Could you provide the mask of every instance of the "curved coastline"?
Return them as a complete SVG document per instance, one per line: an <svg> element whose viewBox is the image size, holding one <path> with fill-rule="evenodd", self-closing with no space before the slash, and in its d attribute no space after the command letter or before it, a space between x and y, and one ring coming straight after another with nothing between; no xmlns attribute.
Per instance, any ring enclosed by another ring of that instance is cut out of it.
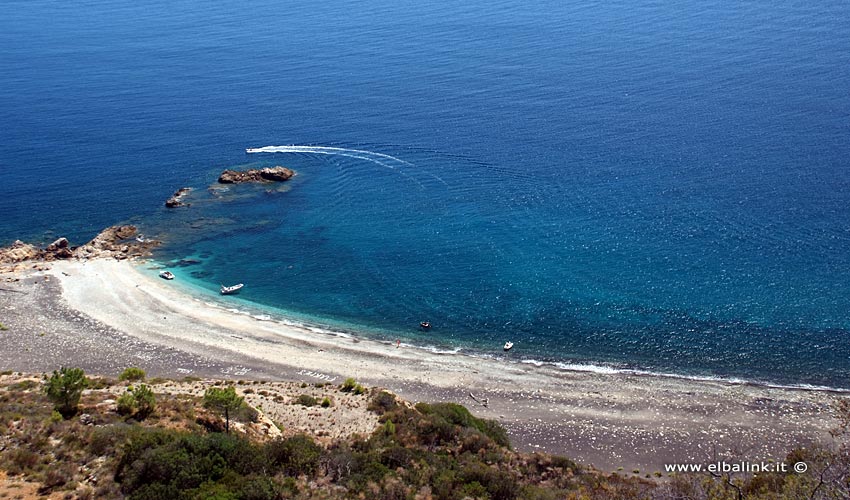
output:
<svg viewBox="0 0 850 500"><path fill-rule="evenodd" d="M221 298L211 290L200 285L196 279L189 277L168 284L182 291L188 296L209 306L243 316L249 316L258 321L264 321L305 330L317 334L354 340L356 342L375 342L381 345L395 345L394 338L402 339L401 347L421 350L430 354L450 356L454 355L500 363L526 365L547 369L550 375L567 372L646 377L659 377L689 381L722 383L726 384L805 391L819 391L840 394L850 394L850 388L802 383L783 383L769 380L705 374L693 374L647 370L636 367L619 367L601 363L554 359L538 359L526 357L508 358L500 355L485 352L466 345L423 345L412 338L396 332L371 330L352 324L335 323L331 318L315 318L234 296ZM147 264L136 263L137 271L151 278L155 278L155 272L148 273L138 268L147 267L154 269L165 264L152 259Z"/></svg>
<svg viewBox="0 0 850 500"><path fill-rule="evenodd" d="M9 369L28 371L51 370L59 366L79 366L94 373L113 375L127 366L140 366L159 376L180 378L189 375L206 377L340 383L349 376L368 386L385 387L412 402L459 402L479 416L496 419L506 427L517 450L554 452L613 472L618 467L660 470L664 463L703 460L707 450L740 450L744 444L748 459L765 459L783 456L790 448L828 441L836 424L834 407L845 395L827 391L779 388L628 373L600 373L487 359L483 356L441 354L352 335L343 337L317 328L220 306L204 295L196 297L126 260L96 259L51 263L50 270L26 269L4 277L18 293L3 293L0 299L10 330L0 337L0 364Z"/></svg>

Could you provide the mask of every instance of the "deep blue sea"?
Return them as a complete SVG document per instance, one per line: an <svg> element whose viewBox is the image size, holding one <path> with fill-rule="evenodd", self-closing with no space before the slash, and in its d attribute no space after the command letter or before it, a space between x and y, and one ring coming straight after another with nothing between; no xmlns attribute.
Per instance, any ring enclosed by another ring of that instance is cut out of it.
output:
<svg viewBox="0 0 850 500"><path fill-rule="evenodd" d="M422 2L396 0L305 2L254 0L125 2L114 0L70 2L4 0L0 22L0 245L19 238L44 243L64 234L79 244L106 226L128 221L167 243L155 257L198 293L216 294L219 283L245 282L241 296L227 299L235 308L257 309L331 328L443 350L501 357L505 340L516 342L509 359L778 383L850 387L850 4L843 0L797 1L642 0L595 2L509 0ZM209 191L221 169L274 165L291 166L299 175L282 186L239 186ZM163 200L181 186L193 186L189 209L165 210ZM423 319L435 325L428 333L416 328Z"/></svg>

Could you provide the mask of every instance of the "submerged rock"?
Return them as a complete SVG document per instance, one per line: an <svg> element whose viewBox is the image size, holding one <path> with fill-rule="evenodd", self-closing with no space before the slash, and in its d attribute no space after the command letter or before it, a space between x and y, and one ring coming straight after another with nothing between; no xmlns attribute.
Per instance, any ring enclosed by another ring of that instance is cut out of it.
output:
<svg viewBox="0 0 850 500"><path fill-rule="evenodd" d="M281 182L289 180L296 173L292 170L281 166L274 166L276 167L257 169L250 169L245 171L225 170L219 177L218 182L224 184L233 184L255 182Z"/></svg>

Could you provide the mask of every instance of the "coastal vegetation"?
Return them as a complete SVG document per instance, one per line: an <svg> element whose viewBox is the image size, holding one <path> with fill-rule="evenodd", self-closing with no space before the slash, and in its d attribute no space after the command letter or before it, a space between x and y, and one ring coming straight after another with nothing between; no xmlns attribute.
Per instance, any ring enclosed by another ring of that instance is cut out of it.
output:
<svg viewBox="0 0 850 500"><path fill-rule="evenodd" d="M136 387L129 387L127 391L119 397L116 403L117 407L117 412L122 415L132 417L140 421L143 420L152 414L156 408L156 398L149 386L142 384Z"/></svg>
<svg viewBox="0 0 850 500"><path fill-rule="evenodd" d="M127 367L118 377L119 381L138 381L143 380L147 377L145 371L137 367Z"/></svg>
<svg viewBox="0 0 850 500"><path fill-rule="evenodd" d="M60 413L64 418L69 418L75 414L84 389L88 387L90 382L81 368L66 368L64 367L59 370L53 372L52 376L48 379L44 389L47 396L54 404L54 409Z"/></svg>
<svg viewBox="0 0 850 500"><path fill-rule="evenodd" d="M845 498L850 492L850 402L843 400L835 410L838 417L832 444L789 451L784 463L806 462L810 473L718 474L656 474L650 478L604 473L562 457L541 453L522 453L512 450L505 430L495 421L478 418L463 406L451 403L411 404L384 390L365 388L368 410L378 416L378 426L370 433L325 441L292 428L277 434L260 433L256 418L243 418L244 402L235 385L219 382L164 381L153 388L143 384L128 388L107 379L86 377L82 370L65 368L46 378L10 375L0 386L0 467L0 487L10 481L45 496L54 493L68 498L195 499L302 499L373 498L378 500L473 499L507 500L540 499L748 499ZM202 389L194 395L167 389L180 386ZM74 408L72 419L58 412Z"/></svg>
<svg viewBox="0 0 850 500"><path fill-rule="evenodd" d="M223 389L215 387L207 389L204 395L204 407L210 408L223 414L225 418L225 432L230 433L230 415L242 407L244 403L244 398L237 395L233 386L229 386Z"/></svg>

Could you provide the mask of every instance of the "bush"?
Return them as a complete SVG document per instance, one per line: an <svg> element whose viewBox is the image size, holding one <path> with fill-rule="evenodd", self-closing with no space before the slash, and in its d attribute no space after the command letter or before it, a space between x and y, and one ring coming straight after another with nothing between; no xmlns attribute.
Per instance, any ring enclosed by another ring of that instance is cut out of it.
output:
<svg viewBox="0 0 850 500"><path fill-rule="evenodd" d="M212 434L204 435L181 433L170 431L141 429L134 432L119 461L115 477L122 485L122 490L132 498L194 498L187 493L208 483L219 483L225 487L222 491L233 491L240 476L254 477L263 473L266 466L261 449L247 440L226 434ZM155 497L163 492L168 494L163 497Z"/></svg>
<svg viewBox="0 0 850 500"><path fill-rule="evenodd" d="M367 391L366 390L362 385L358 384L354 387L353 393L357 395L361 395L365 393Z"/></svg>
<svg viewBox="0 0 850 500"><path fill-rule="evenodd" d="M395 410L398 406L396 398L392 393L382 390L375 395L369 403L367 409L381 415L387 412Z"/></svg>
<svg viewBox="0 0 850 500"><path fill-rule="evenodd" d="M27 379L10 385L9 389L13 391L24 392L37 388L40 384L34 380Z"/></svg>
<svg viewBox="0 0 850 500"><path fill-rule="evenodd" d="M499 423L491 420L481 419L473 416L464 406L453 403L440 403L434 404L418 403L415 408L425 415L435 416L451 424L468 428L474 428L490 438L499 445L510 448L510 443L505 430ZM432 422L439 428L439 422Z"/></svg>
<svg viewBox="0 0 850 500"><path fill-rule="evenodd" d="M117 411L120 415L127 416L132 416L139 420L143 420L152 414L156 407L156 401L154 393L148 386L142 384L135 388L131 387L117 399Z"/></svg>
<svg viewBox="0 0 850 500"><path fill-rule="evenodd" d="M340 387L341 392L352 392L355 388L357 385L356 380L353 378L347 378L344 382Z"/></svg>
<svg viewBox="0 0 850 500"><path fill-rule="evenodd" d="M116 402L117 406L117 411L120 415L125 416L132 416L136 409L136 401L131 391L127 391L120 396Z"/></svg>
<svg viewBox="0 0 850 500"><path fill-rule="evenodd" d="M122 422L117 424L94 428L88 439L87 449L94 455L99 456L109 453L117 449L127 438L130 433L134 428L129 425Z"/></svg>
<svg viewBox="0 0 850 500"><path fill-rule="evenodd" d="M57 464L59 465L50 467L45 473L41 488L39 490L39 494L44 494L61 487L65 485L73 479L73 470L71 464Z"/></svg>
<svg viewBox="0 0 850 500"><path fill-rule="evenodd" d="M464 483L468 484L476 482L485 488L490 497L494 500L514 500L519 492L519 486L512 476L506 472L478 463L465 467L461 475Z"/></svg>
<svg viewBox="0 0 850 500"><path fill-rule="evenodd" d="M156 407L156 402L155 395L149 387L143 384L142 384L133 390L133 395L136 405L136 412L135 417L140 420L145 419L153 413Z"/></svg>
<svg viewBox="0 0 850 500"><path fill-rule="evenodd" d="M306 407L310 407L315 406L317 402L316 398L306 394L302 394L296 399L295 403Z"/></svg>
<svg viewBox="0 0 850 500"><path fill-rule="evenodd" d="M287 474L294 476L304 474L310 476L317 470L322 453L322 448L318 445L307 435L301 434L285 439L278 439L270 442L265 446L266 455L271 463L280 468Z"/></svg>
<svg viewBox="0 0 850 500"><path fill-rule="evenodd" d="M124 370L118 377L119 381L138 381L143 380L147 377L145 371L137 367L129 367Z"/></svg>
<svg viewBox="0 0 850 500"><path fill-rule="evenodd" d="M332 404L332 403L328 396L324 397L321 403L321 405L323 408L327 408L333 405Z"/></svg>
<svg viewBox="0 0 850 500"><path fill-rule="evenodd" d="M83 370L78 368L63 368L58 371L54 371L52 376L49 378L45 387L45 392L47 396L54 404L57 411L65 418L69 418L75 414L83 391L89 385L89 381L86 377Z"/></svg>

